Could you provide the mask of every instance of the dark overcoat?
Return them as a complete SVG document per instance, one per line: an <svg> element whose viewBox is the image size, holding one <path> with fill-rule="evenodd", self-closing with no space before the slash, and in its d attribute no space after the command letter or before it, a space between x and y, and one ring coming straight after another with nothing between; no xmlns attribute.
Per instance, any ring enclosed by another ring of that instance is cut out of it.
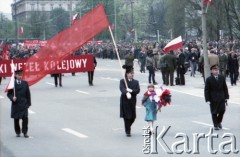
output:
<svg viewBox="0 0 240 157"><path fill-rule="evenodd" d="M218 75L218 79L216 81L216 78L212 75L206 79L205 87L204 91L205 97L206 102L210 101L210 109L212 114L216 114L222 111L225 111L225 100L228 99L229 99L228 86L227 88L226 82L224 77L220 75Z"/></svg>
<svg viewBox="0 0 240 157"><path fill-rule="evenodd" d="M121 118L130 119L135 119L136 117L136 109L137 95L140 91L139 81L133 79L132 80L130 83L127 79L128 88L132 89L133 90L131 94L131 99L127 99L126 93L127 93L126 87L124 81L124 79L121 79L120 82L120 89L121 93L120 102L120 116Z"/></svg>
<svg viewBox="0 0 240 157"><path fill-rule="evenodd" d="M12 101L11 112L11 118L18 119L22 119L24 117L28 117L28 109L30 105L31 107L31 96L29 86L27 82L22 80L21 79L21 84L17 84L15 80L15 94L17 99L14 103L13 100L14 94L13 89L9 90L7 94L8 98Z"/></svg>

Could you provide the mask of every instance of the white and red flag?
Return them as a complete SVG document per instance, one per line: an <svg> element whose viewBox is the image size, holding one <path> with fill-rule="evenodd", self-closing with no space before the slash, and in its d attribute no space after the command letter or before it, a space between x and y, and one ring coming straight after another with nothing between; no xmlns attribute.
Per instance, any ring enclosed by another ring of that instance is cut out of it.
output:
<svg viewBox="0 0 240 157"><path fill-rule="evenodd" d="M77 19L79 15L77 12L75 15L73 15L71 22L71 24L74 24Z"/></svg>
<svg viewBox="0 0 240 157"><path fill-rule="evenodd" d="M163 50L165 53L169 53L171 49L172 50L176 50L183 47L182 37L180 36L176 38L169 42L163 49Z"/></svg>
<svg viewBox="0 0 240 157"><path fill-rule="evenodd" d="M8 92L8 90L13 89L14 89L15 77L15 71L16 69L14 65L13 61L12 59L11 65L11 69L12 75L8 84L5 90L5 92Z"/></svg>
<svg viewBox="0 0 240 157"><path fill-rule="evenodd" d="M23 27L22 26L18 28L18 33L17 31L18 35L23 34Z"/></svg>

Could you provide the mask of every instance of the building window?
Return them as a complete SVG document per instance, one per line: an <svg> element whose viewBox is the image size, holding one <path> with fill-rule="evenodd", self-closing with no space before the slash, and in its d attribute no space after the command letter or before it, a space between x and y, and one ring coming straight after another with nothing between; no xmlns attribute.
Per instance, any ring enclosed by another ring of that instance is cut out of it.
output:
<svg viewBox="0 0 240 157"><path fill-rule="evenodd" d="M72 4L68 4L68 11L71 11L72 10L71 5Z"/></svg>
<svg viewBox="0 0 240 157"><path fill-rule="evenodd" d="M45 4L42 4L41 7L42 7L42 11L45 11Z"/></svg>
<svg viewBox="0 0 240 157"><path fill-rule="evenodd" d="M34 11L36 9L34 7L36 6L33 4L31 4L31 11Z"/></svg>
<svg viewBox="0 0 240 157"><path fill-rule="evenodd" d="M51 6L51 10L55 9L54 8L54 4L50 4Z"/></svg>

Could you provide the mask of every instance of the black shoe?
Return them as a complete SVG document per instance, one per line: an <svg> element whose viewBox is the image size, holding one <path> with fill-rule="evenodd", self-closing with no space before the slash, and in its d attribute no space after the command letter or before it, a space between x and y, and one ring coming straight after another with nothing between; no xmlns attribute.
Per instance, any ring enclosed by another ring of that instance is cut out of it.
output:
<svg viewBox="0 0 240 157"><path fill-rule="evenodd" d="M60 84L60 87L62 87L62 84Z"/></svg>
<svg viewBox="0 0 240 157"><path fill-rule="evenodd" d="M158 85L157 81L156 83L155 81L154 85Z"/></svg>
<svg viewBox="0 0 240 157"><path fill-rule="evenodd" d="M131 134L126 134L127 137L131 137Z"/></svg>
<svg viewBox="0 0 240 157"><path fill-rule="evenodd" d="M26 134L24 134L25 139L26 138L28 138L30 137Z"/></svg>
<svg viewBox="0 0 240 157"><path fill-rule="evenodd" d="M20 134L17 134L16 137L20 137Z"/></svg>
<svg viewBox="0 0 240 157"><path fill-rule="evenodd" d="M55 85L56 88L58 85Z"/></svg>
<svg viewBox="0 0 240 157"><path fill-rule="evenodd" d="M219 127L214 127L214 130L219 130Z"/></svg>
<svg viewBox="0 0 240 157"><path fill-rule="evenodd" d="M218 126L219 129L223 129L222 128L221 122Z"/></svg>

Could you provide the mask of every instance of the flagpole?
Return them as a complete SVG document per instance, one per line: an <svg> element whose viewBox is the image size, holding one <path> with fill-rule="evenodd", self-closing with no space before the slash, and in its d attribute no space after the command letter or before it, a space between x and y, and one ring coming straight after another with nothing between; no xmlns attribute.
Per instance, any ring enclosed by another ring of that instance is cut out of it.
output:
<svg viewBox="0 0 240 157"><path fill-rule="evenodd" d="M210 2L208 1L205 13L207 13L209 5Z"/></svg>
<svg viewBox="0 0 240 157"><path fill-rule="evenodd" d="M112 30L111 29L109 25L108 27L110 32L113 42L117 56L121 70L125 84L126 88L128 88L127 82L125 76L125 74L122 68L122 64L120 59L118 50L116 45L115 40L113 36Z"/></svg>

